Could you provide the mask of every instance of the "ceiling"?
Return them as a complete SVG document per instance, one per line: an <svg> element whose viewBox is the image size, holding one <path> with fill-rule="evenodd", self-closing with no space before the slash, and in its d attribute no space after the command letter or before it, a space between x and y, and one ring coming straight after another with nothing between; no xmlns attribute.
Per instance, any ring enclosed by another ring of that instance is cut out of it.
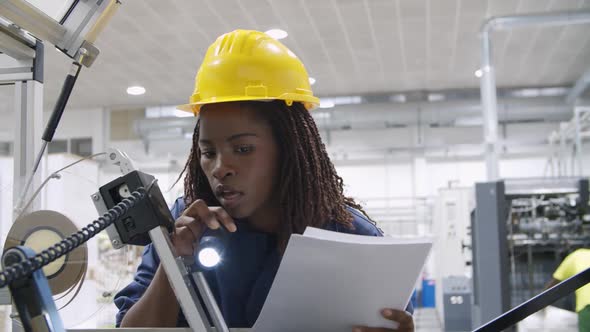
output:
<svg viewBox="0 0 590 332"><path fill-rule="evenodd" d="M193 89L194 76L207 47L220 34L238 28L265 30L279 28L286 30L290 35L282 41L302 59L310 73L318 82L312 87L319 96L348 95L399 91L474 88L479 84L474 72L479 66L479 48L478 30L486 18L493 16L553 11L590 9L590 0L294 0L122 0L123 4L96 43L102 52L92 67L83 70L70 100L70 107L81 108L101 106L120 108L135 106L176 104L186 102ZM572 85L590 65L590 24L562 27L527 28L494 33L492 40L494 61L497 66L498 87ZM51 47L46 47L45 105L52 108L68 69L69 59ZM125 89L131 85L142 85L148 90L144 96L128 96Z"/></svg>

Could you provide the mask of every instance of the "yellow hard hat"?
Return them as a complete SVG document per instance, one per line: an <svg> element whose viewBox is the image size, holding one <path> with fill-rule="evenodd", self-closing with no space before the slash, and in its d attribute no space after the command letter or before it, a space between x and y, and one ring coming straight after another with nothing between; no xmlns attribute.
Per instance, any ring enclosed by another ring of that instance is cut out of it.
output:
<svg viewBox="0 0 590 332"><path fill-rule="evenodd" d="M314 96L310 86L308 74L302 62L283 44L262 32L249 30L236 30L221 36L210 46L198 71L195 80L195 88L188 104L177 106L181 110L191 112L197 115L202 105L213 103L236 101L267 100L284 100L289 106L294 102L301 102L309 111L319 105L319 99Z"/></svg>

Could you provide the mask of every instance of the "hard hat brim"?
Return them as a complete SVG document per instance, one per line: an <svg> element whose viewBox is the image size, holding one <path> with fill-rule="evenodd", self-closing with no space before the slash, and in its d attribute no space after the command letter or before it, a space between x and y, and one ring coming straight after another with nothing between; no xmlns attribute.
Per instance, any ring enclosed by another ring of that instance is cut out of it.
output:
<svg viewBox="0 0 590 332"><path fill-rule="evenodd" d="M319 98L312 96L306 96L299 94L285 94L279 97L263 97L241 96L234 96L218 98L211 98L192 103L180 105L176 107L179 110L193 113L196 117L203 105L228 102L251 101L262 101L283 100L289 104L292 102L301 102L309 112L319 106L320 102Z"/></svg>

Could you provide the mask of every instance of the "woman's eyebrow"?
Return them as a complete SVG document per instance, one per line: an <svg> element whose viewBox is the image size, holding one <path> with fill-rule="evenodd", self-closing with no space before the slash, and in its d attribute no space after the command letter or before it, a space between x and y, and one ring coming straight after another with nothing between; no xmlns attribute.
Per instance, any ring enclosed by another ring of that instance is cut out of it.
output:
<svg viewBox="0 0 590 332"><path fill-rule="evenodd" d="M227 139L228 142L232 141L239 138L244 137L251 136L258 137L258 135L254 133L241 133L233 135L228 138Z"/></svg>
<svg viewBox="0 0 590 332"><path fill-rule="evenodd" d="M238 139L242 137L247 137L249 136L258 137L258 135L254 133L241 133L230 136L225 140L229 142ZM212 144L212 141L208 139L199 139L199 143L208 144Z"/></svg>

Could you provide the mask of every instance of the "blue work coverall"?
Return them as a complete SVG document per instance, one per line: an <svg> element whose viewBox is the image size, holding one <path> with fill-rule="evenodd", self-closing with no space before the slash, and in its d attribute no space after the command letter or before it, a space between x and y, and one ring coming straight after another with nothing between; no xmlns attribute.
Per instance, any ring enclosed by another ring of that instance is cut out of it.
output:
<svg viewBox="0 0 590 332"><path fill-rule="evenodd" d="M223 264L210 271L205 272L205 276L228 326L233 328L253 326L258 317L279 267L281 257L277 249L276 236L255 231L245 223L236 221L237 231L230 236L224 254ZM124 316L131 306L137 302L147 289L159 265L160 261L155 249L150 243L144 249L141 262L132 282L115 295L114 301L119 310L116 316L116 326L119 327ZM328 222L324 228L328 230L345 233L373 236L382 236L382 232L357 210L348 208L354 218L353 223L354 229L349 229L335 222ZM182 198L178 198L171 209L172 217L176 220L186 207ZM177 326L189 326L181 311ZM413 314L413 308L410 301L406 310Z"/></svg>

